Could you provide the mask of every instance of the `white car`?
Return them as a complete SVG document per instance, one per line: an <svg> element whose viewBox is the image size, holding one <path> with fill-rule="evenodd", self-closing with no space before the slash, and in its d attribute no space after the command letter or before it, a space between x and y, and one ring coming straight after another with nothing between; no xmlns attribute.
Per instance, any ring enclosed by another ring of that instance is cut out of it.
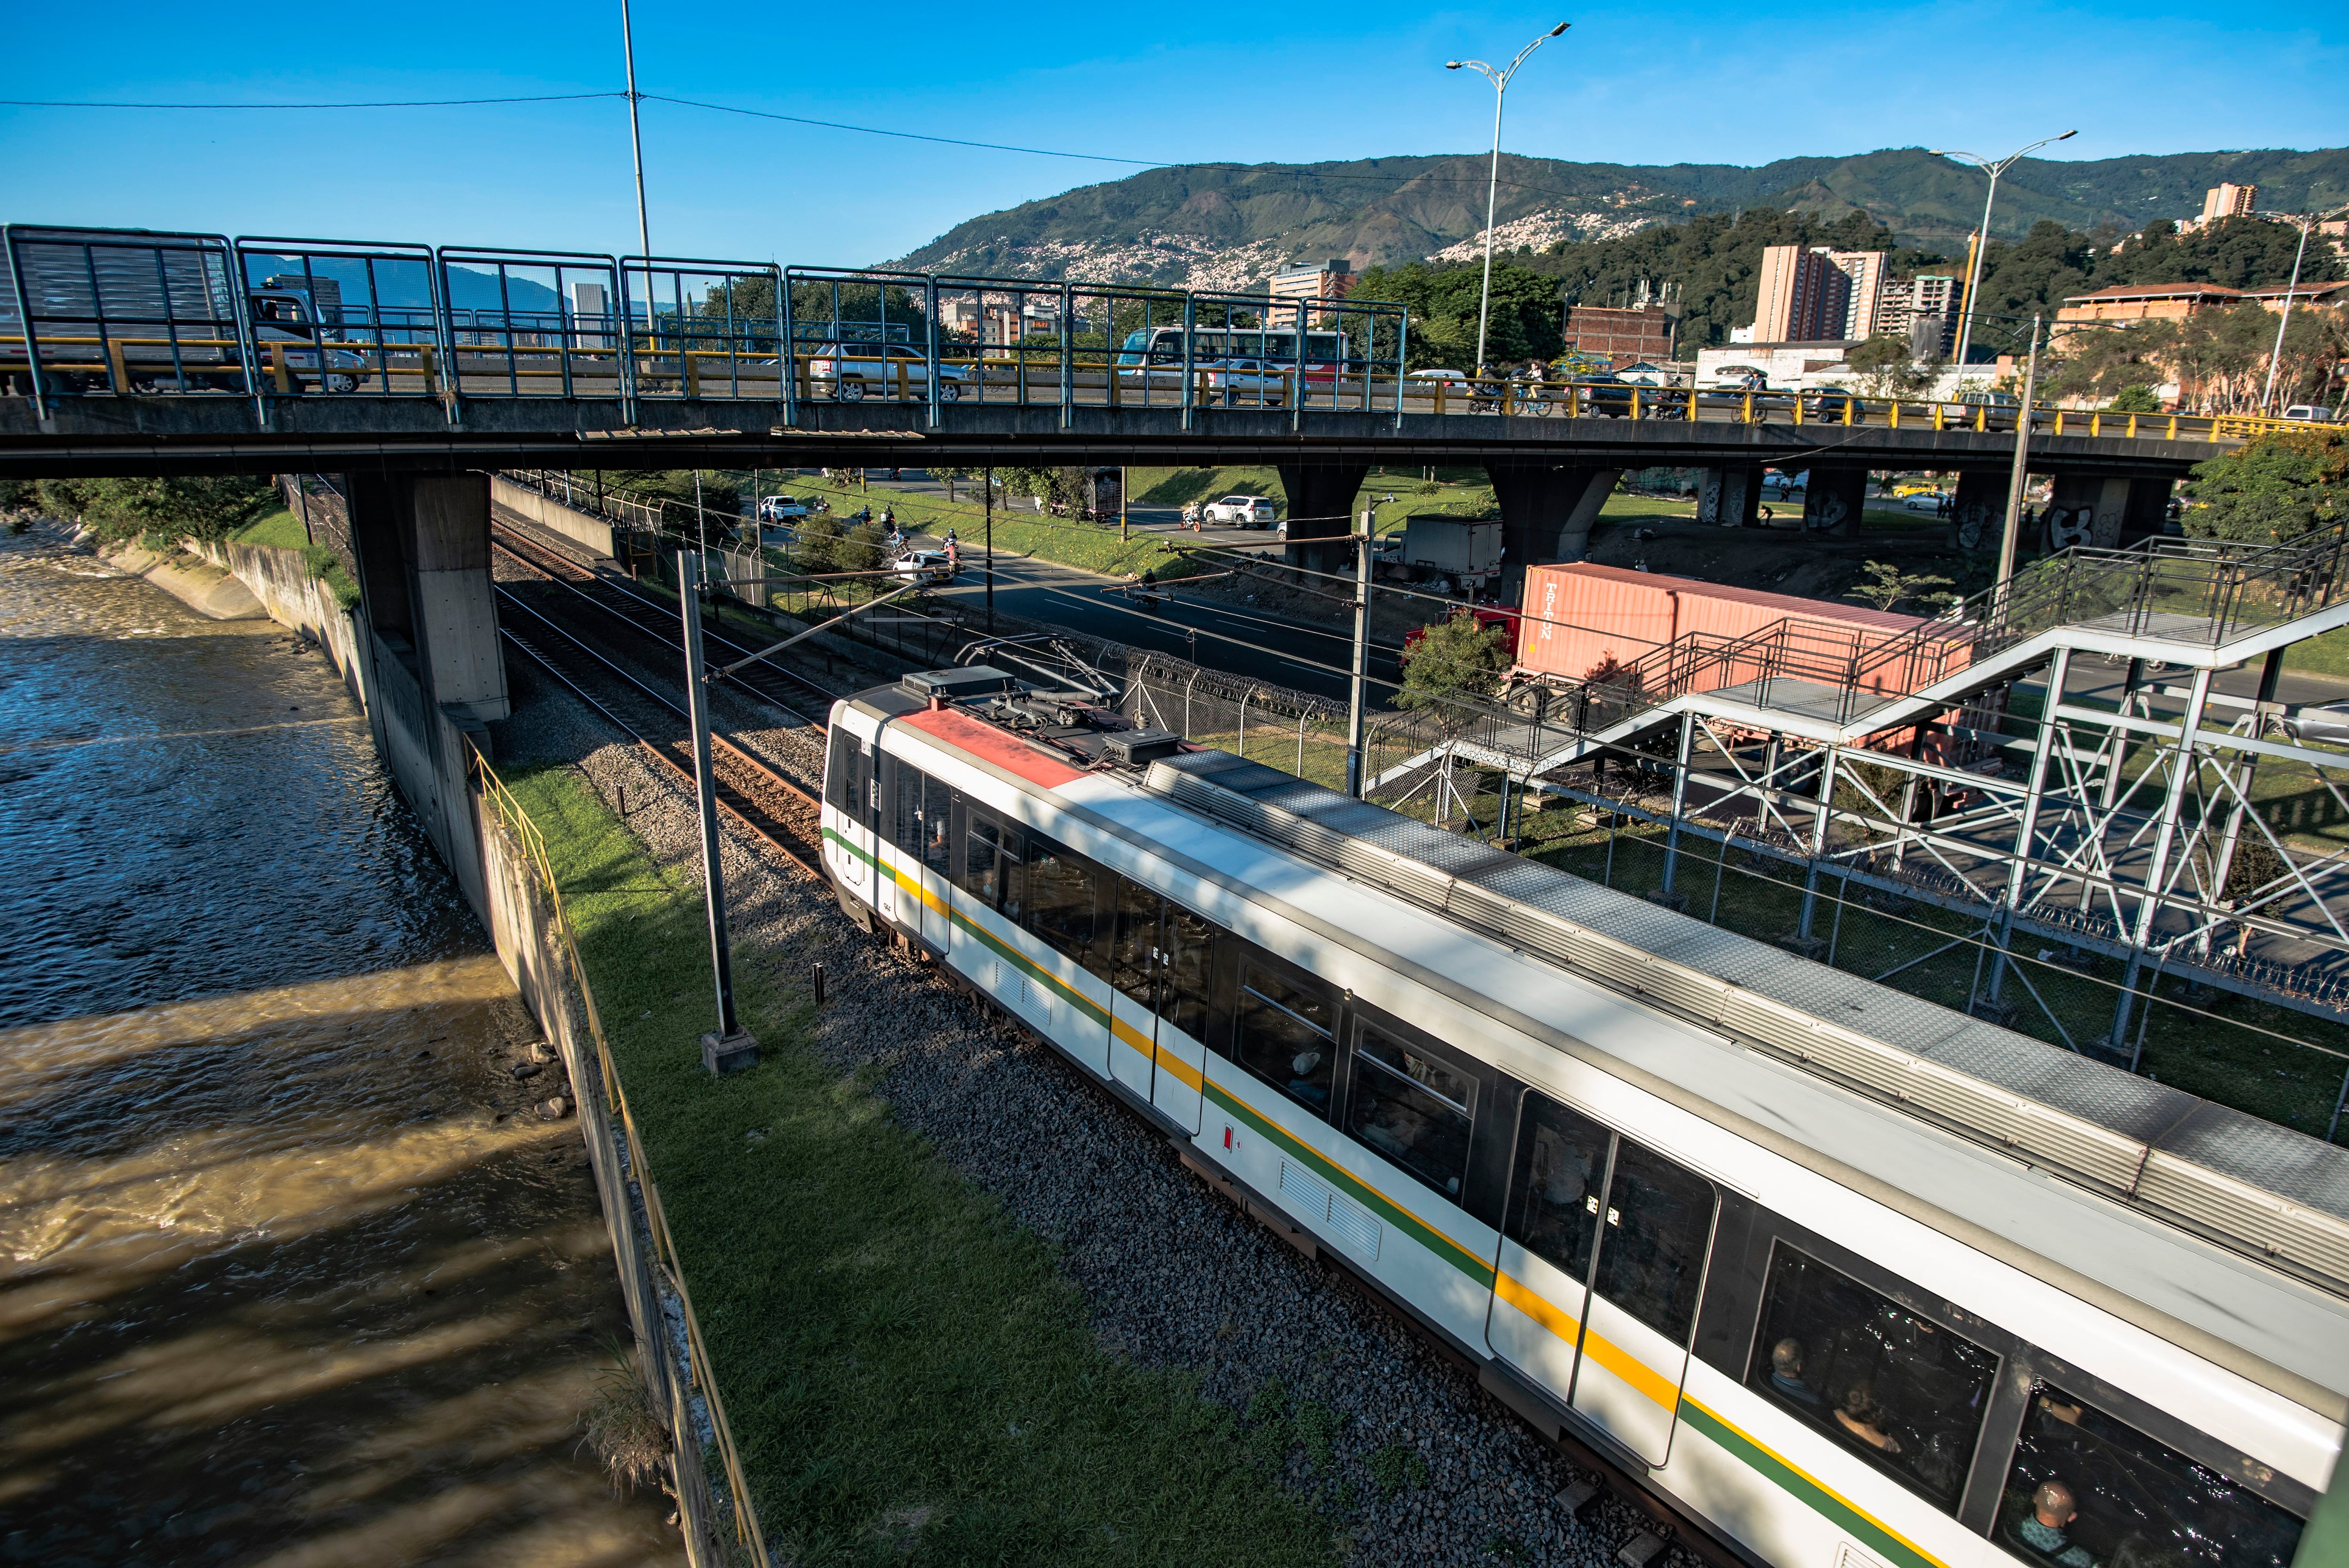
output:
<svg viewBox="0 0 2349 1568"><path fill-rule="evenodd" d="M808 363L811 382L833 382L839 401L859 401L871 392L886 397L897 396L902 387L906 395L926 395L931 366L924 352L906 344L825 344ZM937 367L939 401L957 402L972 373L969 366L942 362Z"/></svg>
<svg viewBox="0 0 2349 1568"><path fill-rule="evenodd" d="M909 551L900 555L892 564L893 573L908 582L921 583L941 583L950 581L954 573L947 552L940 551Z"/></svg>
<svg viewBox="0 0 2349 1568"><path fill-rule="evenodd" d="M1285 398L1287 380L1274 365L1249 358L1235 358L1216 362L1205 370L1206 386L1211 397L1218 397L1226 407L1247 403L1278 406Z"/></svg>
<svg viewBox="0 0 2349 1568"><path fill-rule="evenodd" d="M1406 379L1406 391L1431 395L1439 387L1449 393L1466 393L1474 390L1474 384L1464 373L1454 369L1434 368L1410 373Z"/></svg>
<svg viewBox="0 0 2349 1568"><path fill-rule="evenodd" d="M1258 496L1231 495L1207 504L1203 513L1205 521L1229 526L1272 528L1277 521L1275 505L1270 499Z"/></svg>
<svg viewBox="0 0 2349 1568"><path fill-rule="evenodd" d="M2337 422L2333 410L2320 406L2305 405L2293 405L2284 408L2280 417L2286 420L2326 424Z"/></svg>

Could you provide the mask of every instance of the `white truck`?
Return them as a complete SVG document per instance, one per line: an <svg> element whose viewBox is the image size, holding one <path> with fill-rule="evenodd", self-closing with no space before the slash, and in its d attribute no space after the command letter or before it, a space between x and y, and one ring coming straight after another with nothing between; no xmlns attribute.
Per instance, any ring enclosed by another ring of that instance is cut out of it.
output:
<svg viewBox="0 0 2349 1568"><path fill-rule="evenodd" d="M1502 521L1438 513L1413 515L1406 520L1401 563L1414 578L1449 578L1463 591L1473 590L1495 578L1500 571L1503 550Z"/></svg>

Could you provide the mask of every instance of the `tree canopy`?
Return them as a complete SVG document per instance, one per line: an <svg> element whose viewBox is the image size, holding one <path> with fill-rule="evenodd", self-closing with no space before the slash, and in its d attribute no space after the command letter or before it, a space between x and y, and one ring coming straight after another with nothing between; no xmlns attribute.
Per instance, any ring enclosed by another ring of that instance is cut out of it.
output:
<svg viewBox="0 0 2349 1568"><path fill-rule="evenodd" d="M181 537L221 540L277 505L277 492L271 480L249 475L200 478L149 478L41 480L34 487L41 505L54 514L87 525L103 543L141 541L152 549L168 549Z"/></svg>
<svg viewBox="0 0 2349 1568"><path fill-rule="evenodd" d="M1348 296L1349 301L1380 301L1403 304L1410 311L1408 367L1474 370L1483 275L1480 263L1444 268L1417 263L1397 269L1373 268L1363 273ZM1522 259L1494 263L1486 354L1487 365L1555 356L1562 351L1562 305L1556 280L1520 265Z"/></svg>
<svg viewBox="0 0 2349 1568"><path fill-rule="evenodd" d="M2197 465L2188 493L2199 505L2188 509L2183 526L2193 536L2257 543L2282 543L2349 518L2349 435L2336 429L2272 432L2248 442L2241 449Z"/></svg>
<svg viewBox="0 0 2349 1568"><path fill-rule="evenodd" d="M1410 643L1402 669L1402 683L1394 701L1402 708L1427 711L1448 732L1466 726L1482 712L1482 700L1492 696L1512 661L1511 639L1506 626L1486 626L1464 610L1428 625Z"/></svg>

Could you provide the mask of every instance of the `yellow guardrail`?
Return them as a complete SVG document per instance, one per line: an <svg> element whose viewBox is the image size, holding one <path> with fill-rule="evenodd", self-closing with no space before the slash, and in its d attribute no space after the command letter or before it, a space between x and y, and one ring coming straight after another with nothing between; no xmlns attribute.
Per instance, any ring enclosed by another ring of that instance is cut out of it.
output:
<svg viewBox="0 0 2349 1568"><path fill-rule="evenodd" d="M620 1119L629 1158L629 1171L640 1189L657 1255L681 1305L690 1349L689 1373L706 1398L716 1442L729 1479L739 1540L751 1550L754 1561L762 1564L771 1560L714 1374L714 1366L702 1336L657 1186L604 1029L585 969L542 834L526 811L469 739L469 759L487 798L522 841L552 904L565 958L578 991L596 1052L606 1105ZM690 1439L690 1430L672 1436L680 1443Z"/></svg>

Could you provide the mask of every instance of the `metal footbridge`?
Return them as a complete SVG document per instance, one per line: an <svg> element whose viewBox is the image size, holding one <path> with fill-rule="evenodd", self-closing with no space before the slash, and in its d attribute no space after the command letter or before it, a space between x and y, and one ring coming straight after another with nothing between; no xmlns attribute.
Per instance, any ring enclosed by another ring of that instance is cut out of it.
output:
<svg viewBox="0 0 2349 1568"><path fill-rule="evenodd" d="M1412 322L1398 304L740 262L8 224L1 227L0 468L23 474L421 468L1058 461L1582 462L1615 467L1830 461L1858 468L1993 468L2011 459L2019 414L2011 407L1850 397L1824 406L1788 395L1532 382L1480 384L1409 374ZM2032 409L2033 466L2070 472L2173 479L2247 437L2261 422L2230 418L2093 415Z"/></svg>
<svg viewBox="0 0 2349 1568"><path fill-rule="evenodd" d="M2349 755L2290 739L2274 693L2284 648L2349 623L2349 524L2287 547L2156 538L2127 551L2075 548L1892 642L1872 645L1788 620L1741 639L1688 634L1599 678L1492 713L1370 781L1387 791L1456 759L1665 826L1674 851L1685 832L1802 865L1812 890L1825 872L1978 917L2002 947L2020 933L2126 960L2132 986L2145 965L2332 1017L2349 1001L2349 850L2312 855L2257 809L2253 789L2261 766L2301 769L2348 816ZM1612 760L1670 775L1670 807L1647 810L1609 798L1575 769ZM2094 707L2069 696L2095 659L2127 667L2120 704ZM2215 691L2215 673L2248 663L2263 670L2257 696ZM2037 722L2007 709L2016 682L2038 686Z"/></svg>

